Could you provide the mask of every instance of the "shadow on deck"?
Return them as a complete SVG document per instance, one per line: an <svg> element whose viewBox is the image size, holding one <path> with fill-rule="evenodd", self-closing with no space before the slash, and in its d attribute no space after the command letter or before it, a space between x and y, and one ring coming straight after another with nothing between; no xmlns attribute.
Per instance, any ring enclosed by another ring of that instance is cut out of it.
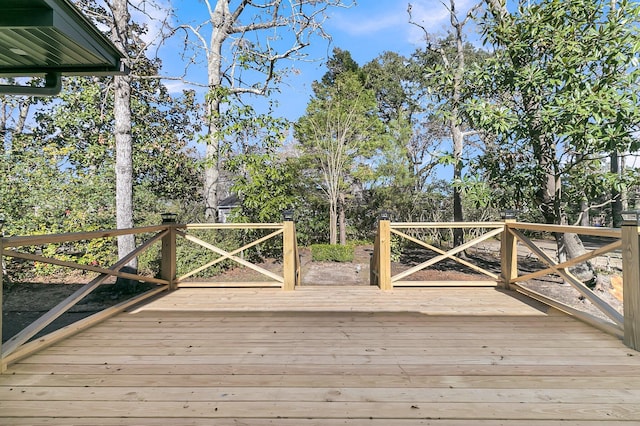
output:
<svg viewBox="0 0 640 426"><path fill-rule="evenodd" d="M180 289L119 315L14 364L0 379L0 423L16 425L179 425L242 424L304 425L323 424L539 425L615 424L640 420L640 356L613 337L518 294L493 288L406 288L382 292L374 287L302 287L291 293L275 289Z"/></svg>

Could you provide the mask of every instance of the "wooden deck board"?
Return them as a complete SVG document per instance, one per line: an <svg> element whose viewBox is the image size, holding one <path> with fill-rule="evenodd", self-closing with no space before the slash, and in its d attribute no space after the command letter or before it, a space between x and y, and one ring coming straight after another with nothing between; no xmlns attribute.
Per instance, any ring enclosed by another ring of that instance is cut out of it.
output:
<svg viewBox="0 0 640 426"><path fill-rule="evenodd" d="M14 364L0 379L0 424L23 425L160 425L169 424L192 425L226 424L277 425L345 424L389 425L428 424L440 426L483 425L614 425L640 421L640 353L628 349L617 339L520 296L492 288L397 289L383 292L374 288L335 287L303 288L292 292L270 289L181 289L107 321Z"/></svg>
<svg viewBox="0 0 640 426"><path fill-rule="evenodd" d="M324 419L320 422L316 419L297 418L293 419L267 419L251 418L250 421L239 422L229 419L216 419L214 423L211 419L183 419L178 423L182 426L241 425L264 426L309 426L321 424L327 426L347 425L352 426L407 426L420 425L443 426L491 426L507 424L503 422L498 423L494 420L475 420L471 423L467 420L433 419L386 419L350 419L346 421L342 419ZM629 426L629 422L621 421L590 421L586 420L572 421L515 420L507 422L509 426L624 426ZM53 420L49 418L9 418L12 426L62 425L66 426L74 424L75 418L66 418L58 417ZM130 420L121 418L93 418L83 419L82 426L112 426L131 425ZM163 426L172 425L177 423L168 423L166 419L150 418L136 418L136 426Z"/></svg>

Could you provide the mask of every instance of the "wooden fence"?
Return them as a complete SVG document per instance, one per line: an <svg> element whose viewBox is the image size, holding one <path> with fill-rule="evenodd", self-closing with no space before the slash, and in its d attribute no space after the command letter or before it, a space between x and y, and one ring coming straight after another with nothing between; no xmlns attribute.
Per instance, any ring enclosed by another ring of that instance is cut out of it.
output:
<svg viewBox="0 0 640 426"><path fill-rule="evenodd" d="M511 220L483 223L394 223L380 219L371 262L371 283L386 291L400 286L493 285L521 292L623 338L625 345L640 350L640 240L638 223L626 223L621 229L564 226L521 223ZM76 291L37 320L2 345L0 371L4 371L8 364L94 324L150 297L183 286L275 286L292 291L300 282L300 263L293 220L272 224L178 224L172 223L133 229L0 238L0 251L3 257L10 257L99 274L93 280ZM130 254L109 267L81 264L19 249L40 246L115 237L129 234L145 236L145 240ZM155 284L155 288L38 339L32 339L46 327L106 281L110 276ZM624 313L620 314L575 277L568 269L574 265L617 250L621 252L623 269ZM572 260L560 263L556 261L524 234L528 232L571 233L609 238L613 241ZM520 283L548 274L559 275L606 315L609 322L579 311L524 287ZM487 278L482 280L446 282L441 281L429 282L408 280L409 276L445 260L452 260ZM192 277L223 261L231 261L253 270L267 279L253 282L231 282L221 283L215 280L192 281ZM404 239L436 253L435 257L410 268L392 275L392 235L399 239ZM242 252L282 235L282 274L277 274L243 259ZM408 230L454 229L475 230L474 237L462 245L447 251L438 246L410 235ZM224 249L196 235L198 231L253 230L263 229L268 233L235 249ZM500 274L474 264L456 254L485 242L499 237ZM179 238L204 249L214 258L187 272L177 275ZM155 245L160 245L161 259L158 273L149 276L128 272L123 268L135 257L141 255ZM537 257L547 268L525 274L518 274L518 252L521 247ZM0 285L0 308L2 295Z"/></svg>
<svg viewBox="0 0 640 426"><path fill-rule="evenodd" d="M0 239L0 250L2 263L6 257L62 267L75 270L97 273L96 277L59 303L34 322L2 344L0 354L0 372L5 371L7 365L36 351L45 346L52 344L162 292L169 291L181 286L222 285L212 280L189 282L190 277L225 260L236 262L268 277L271 281L241 282L224 282L225 286L277 286L287 290L293 290L300 280L300 265L295 233L294 221L286 221L282 223L268 224L188 224L165 223L161 225L129 229L62 234L6 237ZM125 301L37 339L32 339L39 333L96 289L111 277L155 284L155 287ZM118 237L122 235L134 235L146 238L134 251L111 266L88 265L41 254L32 248L55 244L63 245L76 242ZM254 230L265 229L273 232L233 250L225 250L192 234L195 230ZM255 246L282 234L282 275L278 275L243 259L239 254ZM181 276L177 276L177 259L178 237L205 249L214 259ZM157 274L147 275L127 272L126 266L133 258L141 256L151 248L160 245L160 267ZM2 274L0 274L0 339L2 335Z"/></svg>
<svg viewBox="0 0 640 426"><path fill-rule="evenodd" d="M622 229L521 223L509 219L502 222L474 223L393 223L386 219L379 221L371 263L371 283L379 286L383 290L389 290L399 286L494 285L517 291L563 311L623 339L626 346L640 351L640 255L639 228L637 222L625 222ZM615 251L620 252L622 258L624 315L618 312L570 272L569 268L592 259L610 254ZM556 261L533 241L525 235L526 231L557 234L564 233L607 238L609 242L580 256L561 263ZM608 321L575 309L551 298L525 287L521 283L550 274L558 275L607 316ZM484 281L457 281L453 282L406 280L409 276L445 260L453 260L488 278ZM435 257L392 276L392 239L394 235L436 253ZM402 230L439 229L455 229L476 229L476 237L459 246L447 251L430 243L407 234ZM455 255L495 237L499 238L501 271L499 275ZM547 266L532 273L519 274L518 263L519 247Z"/></svg>
<svg viewBox="0 0 640 426"><path fill-rule="evenodd" d="M495 285L499 279L499 275L471 263L455 255L504 232L504 223L500 222L482 223L438 223L434 222L406 223L392 223L387 220L380 220L374 246L374 253L372 257L371 272L371 284L380 286L381 289L386 290L401 286L439 286L456 285L479 286ZM491 280L457 281L427 281L405 280L409 276L432 266L447 259L452 260L471 269L489 278ZM438 254L437 256L392 276L391 269L391 258L392 234ZM446 251L428 242L409 235L401 230L450 229L452 228L463 229L480 229L480 235L462 245Z"/></svg>
<svg viewBox="0 0 640 426"><path fill-rule="evenodd" d="M162 269L164 275L170 282L170 288L183 287L280 287L286 290L294 290L300 279L300 265L295 233L295 225L293 221L286 221L282 223L265 224L253 223L248 224L238 223L190 224L172 227L166 241L167 250L163 249L163 253L168 253L172 258L163 259ZM244 259L239 254L279 236L282 235L282 276ZM219 232L234 230L262 230L273 231L265 235L253 240L242 246L231 250L225 250L193 234L194 232L204 230ZM215 279L207 279L191 280L190 278L224 261L231 261L254 271L266 279L250 281L228 281L222 282ZM176 276L176 237L180 237L187 241L205 249L214 255L213 259L183 274Z"/></svg>

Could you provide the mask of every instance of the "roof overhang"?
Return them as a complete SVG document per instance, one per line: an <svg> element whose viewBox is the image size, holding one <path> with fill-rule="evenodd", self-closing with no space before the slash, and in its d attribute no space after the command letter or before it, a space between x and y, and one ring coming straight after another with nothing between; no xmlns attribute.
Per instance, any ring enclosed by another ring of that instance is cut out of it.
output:
<svg viewBox="0 0 640 426"><path fill-rule="evenodd" d="M46 75L47 86L60 80L60 75L103 75L124 74L128 71L124 63L124 55L68 0L0 0L0 77L35 76ZM0 93L9 93L3 89L16 86L1 86Z"/></svg>

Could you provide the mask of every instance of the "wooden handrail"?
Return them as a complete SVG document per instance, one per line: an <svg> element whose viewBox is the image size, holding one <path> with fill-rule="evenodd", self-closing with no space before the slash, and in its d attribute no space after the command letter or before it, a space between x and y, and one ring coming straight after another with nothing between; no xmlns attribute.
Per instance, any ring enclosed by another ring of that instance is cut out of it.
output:
<svg viewBox="0 0 640 426"><path fill-rule="evenodd" d="M479 243L497 235L503 232L502 227L487 233L464 244L445 252L436 248L436 251L441 253L440 255L433 258L405 271L391 278L392 282L396 282L414 273L424 269L446 259L454 259L460 262L460 259L454 258L456 254L465 250ZM498 277L496 275L483 270L483 272L495 279ZM395 233L398 235L403 235L399 233Z"/></svg>
<svg viewBox="0 0 640 426"><path fill-rule="evenodd" d="M446 259L451 259L489 277L492 281L481 282L475 281L469 282L469 286L497 284L499 276L454 255L503 232L504 228L504 222L393 222L383 219L379 220L374 245L374 253L371 260L371 285L378 285L381 289L386 290L399 286L429 285L429 282L402 281L402 279ZM460 247L455 247L447 252L398 230L400 229L490 229L491 230ZM436 257L395 275L391 276L391 233L412 242L438 254ZM442 286L442 282L432 284Z"/></svg>
<svg viewBox="0 0 640 426"><path fill-rule="evenodd" d="M174 277L172 282L179 286L221 286L221 283L205 282L187 282L186 279L207 269L225 260L230 260L255 271L271 280L263 282L236 282L224 283L229 286L278 286L286 290L293 290L300 283L300 264L295 231L295 224L289 220L282 223L212 223L190 224L184 225L184 230L177 230L175 234L210 251L219 256L178 277ZM283 259L283 272L281 276L245 260L237 255L250 248L275 237L282 234ZM229 251L190 234L189 230L257 230L274 230L267 235L261 237L241 247Z"/></svg>
<svg viewBox="0 0 640 426"><path fill-rule="evenodd" d="M504 222L390 222L390 227L393 229L462 229L485 228L501 228L504 226Z"/></svg>
<svg viewBox="0 0 640 426"><path fill-rule="evenodd" d="M18 236L2 238L2 244L4 248L27 246L31 246L69 242L104 238L108 238L126 235L158 232L167 229L167 225L155 225L146 227L112 230L104 230L59 234L49 234L26 236Z"/></svg>
<svg viewBox="0 0 640 426"><path fill-rule="evenodd" d="M6 256L26 259L73 269L94 272L99 274L95 279L81 287L34 322L0 346L0 372L5 371L8 360L15 359L14 353L31 353L31 349L25 351L21 349L30 339L96 289L108 278L112 276L155 283L164 286L159 288L167 289L168 280L131 273L121 271L132 259L142 254L159 241L163 241L170 232L171 225L158 225L154 226L128 229L44 235L9 237L0 239L0 257ZM141 234L144 233L156 233L126 256L109 268L91 265L83 265L75 262L65 261L50 257L21 252L15 249L22 246L26 247L113 237L130 234ZM50 344L51 340L43 337L36 343L30 343L29 348L35 348ZM129 300L132 304L156 292L151 291L144 295L135 296ZM95 322L107 317L107 314L93 316ZM0 291L0 319L2 308L2 299ZM119 305L124 309L130 303L126 302ZM113 315L114 309L108 309L109 315ZM2 283L0 273L0 289ZM0 330L0 340L2 335Z"/></svg>
<svg viewBox="0 0 640 426"><path fill-rule="evenodd" d="M101 274L61 302L42 317L0 346L0 373L5 370L8 362L16 359L56 340L47 336L27 344L32 337L98 287L106 279L111 276L149 282L161 285L156 289L122 303L93 316L91 320L82 320L82 327L66 327L66 333L84 328L111 315L143 298L152 296L158 292L175 289L180 280L190 275L176 278L177 251L176 237L180 235L220 255L220 257L197 271L201 270L225 259L231 259L272 278L284 289L293 290L300 282L300 262L295 232L294 222L282 223L234 223L230 224L210 223L184 224L171 223L137 228L56 234L6 237L0 239L0 259L5 256L35 261L68 268ZM21 252L17 248L117 237L123 235L135 235L154 232L156 234L128 255L109 268L93 265L84 265L79 263L31 253ZM185 233L188 230L241 230L243 229L258 229L275 230L270 234L229 252ZM236 254L276 236L283 234L283 256L284 272L282 277L237 257ZM132 258L137 257L159 241L162 245L160 273L160 278L120 271ZM2 274L0 274L0 331L2 324Z"/></svg>
<svg viewBox="0 0 640 426"><path fill-rule="evenodd" d="M624 342L633 349L640 350L640 228L635 224L621 229L525 223L513 221L476 223L472 222L421 222L399 223L380 219L371 260L371 283L386 291L404 283L402 279L441 260L451 259L486 275L507 288L519 289L516 283L548 273L557 273L584 294L606 313L616 323L605 326L612 330L624 331ZM293 290L300 282L300 262L293 221L284 223L180 224L171 223L137 228L60 234L6 237L0 239L0 256L12 256L102 274L79 290L26 329L1 346L0 372L4 371L11 353L22 353L21 346L44 327L97 287L109 275L166 285L162 289L175 289L178 282L187 276L176 278L176 236L182 236L220 255L220 259L231 259L273 278L284 290ZM155 235L132 253L109 268L82 264L19 251L15 248L115 237L122 235L154 233ZM624 278L624 316L620 315L598 298L591 295L584 285L568 272L567 268L576 264L607 253L622 247ZM567 262L555 263L520 231L563 233L622 239ZM445 251L400 231L402 229L448 229L470 229L479 228L492 230L460 247ZM436 252L438 257L391 277L391 233ZM283 233L283 277L267 271L236 256L240 252ZM239 230L243 229L270 229L275 231L237 249L226 251L188 234L188 230ZM454 255L460 251L501 233L501 275L498 276ZM162 241L162 259L159 279L119 271L131 258L139 255L158 241ZM526 246L544 262L548 264L548 269L518 276L517 251L519 242ZM580 318L580 313L567 307L565 311ZM221 261L216 259L198 270L205 268ZM0 290L0 314L3 294ZM585 316L583 320L598 324ZM553 301L552 305L559 307L559 302ZM3 278L0 273L0 289Z"/></svg>
<svg viewBox="0 0 640 426"><path fill-rule="evenodd" d="M223 229L281 229L284 225L281 223L191 223L183 225L185 229L190 230L200 229L200 230Z"/></svg>
<svg viewBox="0 0 640 426"><path fill-rule="evenodd" d="M266 271L261 268L256 269L254 265L235 256L235 255L244 251L245 250L283 233L283 229L278 229L278 230L230 252L218 248L193 236L189 235L184 232L178 231L178 235L201 246L210 250L220 255L221 256L177 278L178 282L182 281L227 259L235 261L243 265L262 273ZM281 277L275 276L271 276L277 281L281 281ZM270 276L271 272L267 271L264 275ZM236 229L245 229L243 228L233 228Z"/></svg>
<svg viewBox="0 0 640 426"><path fill-rule="evenodd" d="M249 262L215 246L191 235L181 232L177 233L187 240L195 243L211 251L220 255L222 259L229 259L258 272L278 282L284 282L283 278L267 270ZM280 232L275 233L279 234Z"/></svg>
<svg viewBox="0 0 640 426"><path fill-rule="evenodd" d="M500 243L500 254L501 273L499 277L492 273L486 274L497 280L502 287L519 291L562 310L580 319L615 335L624 336L625 345L640 351L640 245L639 228L636 223L621 229L613 228L528 223L518 222L512 219L508 219L503 222L476 223L472 222L410 222L404 223L379 220L374 245L374 252L371 259L371 285L379 285L381 289L390 289L402 282L400 280L441 260L452 259L478 272L484 273L483 269L453 255L484 239L476 239L450 251L445 251L398 230L405 229L451 229L494 228L498 230L484 234L491 236L501 234ZM623 253L624 311L623 316L596 295L567 270L569 268L598 256L604 255L621 248ZM589 236L610 238L616 240L573 259L559 263L554 261L524 235L522 231L529 231L553 233L570 233ZM570 284L604 313L613 322L605 322L598 320L589 315L521 287L517 283L549 274L557 274ZM438 254L439 256L391 277L390 270L390 245L391 233L406 239ZM518 269L518 242L526 247L538 258L548 266L544 269L519 276ZM408 282L408 285L426 285L430 282ZM445 284L437 281L435 285Z"/></svg>
<svg viewBox="0 0 640 426"><path fill-rule="evenodd" d="M621 228L591 227L567 225L543 224L520 222L511 222L508 226L515 229L545 232L556 233L571 233L579 235L597 236L602 237L621 238Z"/></svg>

